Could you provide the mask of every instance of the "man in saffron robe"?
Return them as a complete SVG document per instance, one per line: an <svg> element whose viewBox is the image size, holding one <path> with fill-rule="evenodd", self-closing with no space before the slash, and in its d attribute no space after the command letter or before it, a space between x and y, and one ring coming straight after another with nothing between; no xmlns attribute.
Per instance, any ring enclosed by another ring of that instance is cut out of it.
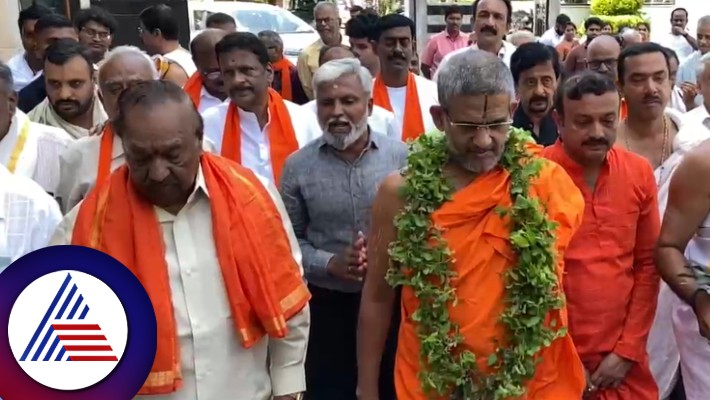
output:
<svg viewBox="0 0 710 400"><path fill-rule="evenodd" d="M284 99L300 105L306 104L309 100L305 93L299 77L296 66L284 57L283 40L277 32L267 30L259 32L258 36L265 46L266 46L274 73L272 88L281 94Z"/></svg>
<svg viewBox="0 0 710 400"><path fill-rule="evenodd" d="M123 140L127 164L118 168L105 183L97 186L82 203L66 216L52 239L53 244L81 245L97 249L118 259L138 277L150 297L157 319L157 350L151 371L136 399L201 400L247 399L254 400L298 400L305 389L304 365L309 325L308 291L302 279L299 248L283 205L275 188L232 161L202 151L202 124L190 98L173 82L151 80L131 86L120 95L117 116L111 123Z"/></svg>
<svg viewBox="0 0 710 400"><path fill-rule="evenodd" d="M380 60L380 74L374 78L373 100L374 104L394 113L400 126L403 140L415 139L420 135L435 128L434 122L429 112L431 106L438 104L437 95L437 87L435 83L425 78L411 73L409 69L414 52L412 44L415 33L414 21L404 16L396 14L382 16L375 25L376 50Z"/></svg>
<svg viewBox="0 0 710 400"><path fill-rule="evenodd" d="M514 84L510 71L498 57L484 51L471 50L453 56L439 69L437 80L440 106L433 107L431 112L438 129L445 132L449 157L438 177L452 183L454 195L430 215L431 222L442 229L442 237L452 255L450 269L454 274L449 286L456 292L457 304L448 306L449 320L458 325L463 341L459 348L473 353L483 374L496 374L498 369L489 367L489 358L500 344L518 343L519 338L507 334L501 319L507 293L503 274L516 266L516 257L511 245L509 221L495 211L500 207L511 207L511 176L500 164L506 144L515 103ZM418 207L407 203L402 190L412 176L406 171L392 174L383 181L372 208L373 217L367 255L368 269L362 294L358 338L358 372L360 400L378 399L377 382L380 363L392 313L395 291L384 278L392 260L387 250L400 233L396 219L406 207ZM529 142L526 152L542 165L539 175L529 180L530 196L540 202L547 218L556 224L549 250L555 255L546 262L552 289L546 295L558 298L564 266L563 256L568 243L581 221L584 206L582 197L563 169L534 155L541 148ZM585 383L582 366L570 336L566 334L541 347L532 379L517 382L527 391L526 400L544 400L581 399ZM402 290L402 314L396 358L395 377L396 392L398 400L423 400L432 398L424 392L419 373L427 371L420 353L419 324L412 316L421 307L412 287L405 285ZM567 326L566 308L552 308L533 326ZM410 170L432 163L419 154L410 158ZM430 246L424 245L414 257L424 257ZM395 264L390 268L403 268L406 276L409 267ZM427 175L424 179L433 183L437 178ZM432 354L436 359L447 354ZM446 387L447 393L458 389Z"/></svg>
<svg viewBox="0 0 710 400"><path fill-rule="evenodd" d="M658 390L650 370L646 348L647 338L654 318L659 287L659 278L655 271L653 252L660 228L656 184L650 165L646 159L614 145L619 119L620 97L615 84L607 75L586 71L571 78L558 88L556 103L561 140L544 150L543 155L562 166L570 176L584 196L586 206L582 225L573 238L565 255L566 272L564 286L568 304L570 332L588 376L587 398L595 400L658 400Z"/></svg>
<svg viewBox="0 0 710 400"><path fill-rule="evenodd" d="M228 33L220 29L208 29L203 31L199 34L191 41L190 46L192 57L197 69L184 85L183 89L191 98L196 107L201 114L210 108L218 105L225 101L228 97L225 89L215 52L215 45Z"/></svg>
<svg viewBox="0 0 710 400"><path fill-rule="evenodd" d="M215 144L217 152L223 156L235 161L274 183L278 184L284 163L288 156L321 135L320 127L315 116L311 113L304 113L301 107L285 99L269 85L273 77L273 68L270 63L267 49L255 34L243 32L228 34L216 45L215 49L224 81L230 100L210 109L203 115L206 136Z"/></svg>

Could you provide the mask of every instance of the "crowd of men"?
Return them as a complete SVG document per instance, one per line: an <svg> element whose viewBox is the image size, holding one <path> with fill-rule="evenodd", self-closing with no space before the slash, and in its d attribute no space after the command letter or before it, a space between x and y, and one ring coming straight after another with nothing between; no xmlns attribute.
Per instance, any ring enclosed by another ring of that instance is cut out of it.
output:
<svg viewBox="0 0 710 400"><path fill-rule="evenodd" d="M178 43L178 19L167 5L150 6L139 15L141 47L111 45L118 26L112 15L96 7L80 11L73 22L36 4L22 11L18 20L24 51L0 66L0 248L0 271L24 254L49 245L70 244L96 248L118 259L138 277L151 298L158 323L156 360L138 397L178 400L268 399L359 400L489 399L604 400L710 399L710 142L710 54L710 15L699 19L696 32L687 32L688 11L676 8L670 15L672 30L658 43L650 41L650 25L645 23L616 32L598 17L584 20L585 40L576 39L577 26L563 14L538 41L528 31L509 32L513 12L510 0L475 0L469 34L461 31L463 13L456 5L445 10L446 29L428 40L418 61L413 20L357 9L342 33L338 6L327 1L316 4L313 17L320 39L302 50L295 66L283 56L283 43L277 32L241 33L230 15L214 14L186 50Z"/></svg>

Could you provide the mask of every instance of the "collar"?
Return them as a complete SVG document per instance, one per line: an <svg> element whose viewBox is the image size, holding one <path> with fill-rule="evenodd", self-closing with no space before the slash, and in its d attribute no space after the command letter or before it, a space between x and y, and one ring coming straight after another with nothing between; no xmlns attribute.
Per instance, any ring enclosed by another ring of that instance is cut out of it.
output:
<svg viewBox="0 0 710 400"><path fill-rule="evenodd" d="M202 85L201 90L201 98L204 98L218 100L216 101L223 102L220 99L210 94L204 86L205 85Z"/></svg>
<svg viewBox="0 0 710 400"><path fill-rule="evenodd" d="M369 142L367 148L377 149L381 147L381 142L382 138L377 134L368 126L369 136ZM326 149L330 147L321 135L315 140L319 149Z"/></svg>
<svg viewBox="0 0 710 400"><path fill-rule="evenodd" d="M184 208L188 207L191 203L195 202L198 196L203 195L208 198L209 195L205 179L203 173L201 164L198 168L197 174L193 191L188 198L188 199ZM177 216L170 213L161 208L154 206L154 209L159 222L162 223L167 222L171 222L175 220Z"/></svg>
<svg viewBox="0 0 710 400"><path fill-rule="evenodd" d="M506 41L504 39L501 43L501 47L498 52L498 56L501 60L504 59L508 51L514 51L515 47L511 44L510 44ZM479 50L477 43L471 44L471 48L475 50Z"/></svg>
<svg viewBox="0 0 710 400"><path fill-rule="evenodd" d="M445 36L446 37L450 39L456 40L460 38L465 37L461 31L459 29L459 32L457 36L455 38L451 36L447 29L443 29L445 30L443 31Z"/></svg>
<svg viewBox="0 0 710 400"><path fill-rule="evenodd" d="M539 133L537 136L533 132L534 125L528 115L526 114L521 106L518 106L513 117L513 127L524 129L533 133L533 137L537 143L543 146L549 146L554 144L557 140L559 136L557 126L552 116L552 112L551 111L540 120Z"/></svg>
<svg viewBox="0 0 710 400"><path fill-rule="evenodd" d="M558 155L552 160L561 166L562 166L573 179L576 177L583 176L585 168L569 156L561 140L558 140L554 145L550 146L553 152ZM612 146L608 151L600 171L600 175L609 170L609 159L614 156L615 152L617 151L615 146Z"/></svg>

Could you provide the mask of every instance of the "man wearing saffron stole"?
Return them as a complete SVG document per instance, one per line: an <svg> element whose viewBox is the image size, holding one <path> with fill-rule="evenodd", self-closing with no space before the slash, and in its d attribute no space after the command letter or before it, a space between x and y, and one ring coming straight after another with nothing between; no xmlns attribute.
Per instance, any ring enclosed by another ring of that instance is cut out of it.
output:
<svg viewBox="0 0 710 400"><path fill-rule="evenodd" d="M430 110L440 132L421 136L409 156L407 169L388 176L382 183L372 208L373 216L367 254L368 270L363 288L358 337L359 391L361 400L377 399L377 378L396 293L391 285L402 285L402 314L396 358L395 381L398 400L459 399L501 399L554 400L581 399L585 383L583 369L570 336L563 330L567 325L567 314L561 290L565 249L582 219L584 202L577 188L562 168L535 155L542 148L534 144L529 133L510 128L515 105L514 79L503 61L486 51L472 50L452 56L438 71L439 105Z"/></svg>
<svg viewBox="0 0 710 400"><path fill-rule="evenodd" d="M281 94L284 99L300 105L306 104L309 100L305 93L299 77L296 66L284 57L283 41L277 32L267 30L258 33L258 37L266 46L274 73L272 88Z"/></svg>
<svg viewBox="0 0 710 400"><path fill-rule="evenodd" d="M210 108L218 105L225 101L228 97L224 86L215 52L215 45L228 33L220 29L208 29L203 31L194 38L190 44L190 48L197 70L188 80L184 85L183 89L191 98L196 107L201 114Z"/></svg>
<svg viewBox="0 0 710 400"><path fill-rule="evenodd" d="M414 21L404 16L396 14L391 14L378 19L375 28L376 51L380 60L380 74L376 76L373 91L373 104L394 113L400 127L403 141L415 139L420 135L435 128L434 122L429 112L430 107L438 104L436 83L412 73L409 69L414 52L412 42L415 35Z"/></svg>
<svg viewBox="0 0 710 400"><path fill-rule="evenodd" d="M309 293L302 279L301 255L286 212L275 188L232 161L202 151L202 122L190 98L173 82L150 80L131 86L119 96L117 116L111 122L125 149L127 165L119 167L104 184L97 186L82 203L67 215L52 239L53 244L81 245L97 249L119 260L138 277L149 295L158 321L156 358L137 399L192 400L222 400L226 399L275 400L299 399L305 388L304 364L309 326Z"/></svg>
<svg viewBox="0 0 710 400"><path fill-rule="evenodd" d="M59 200L63 212L67 213L82 200L98 181L104 181L111 172L126 162L121 138L116 135L108 121L98 135L87 136L75 141L60 155L59 184L55 197ZM98 72L98 84L109 119L117 117L117 100L121 92L133 83L158 79L158 74L150 57L140 49L132 46L119 46L108 52Z"/></svg>
<svg viewBox="0 0 710 400"><path fill-rule="evenodd" d="M243 32L228 34L217 44L215 49L224 81L230 100L210 109L203 115L206 136L215 144L217 152L223 156L235 161L277 184L287 157L312 140L320 136L321 132L316 117L311 113L304 113L301 107L285 99L269 85L273 77L273 68L270 63L267 49L255 34Z"/></svg>
<svg viewBox="0 0 710 400"><path fill-rule="evenodd" d="M607 76L589 70L572 77L559 87L555 103L561 140L544 150L543 155L564 168L585 198L585 210L582 224L570 243L565 256L566 270L564 288L568 303L570 332L588 378L586 398L593 400L658 400L658 390L650 370L646 347L648 335L654 318L659 287L659 278L655 270L653 253L660 228L656 181L647 159L614 145L619 121L619 95L616 84Z"/></svg>

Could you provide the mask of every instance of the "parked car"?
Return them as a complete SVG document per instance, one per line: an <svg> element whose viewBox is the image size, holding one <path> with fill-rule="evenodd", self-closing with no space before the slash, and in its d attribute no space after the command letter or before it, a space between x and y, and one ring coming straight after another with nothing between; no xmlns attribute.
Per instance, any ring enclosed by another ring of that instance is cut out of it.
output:
<svg viewBox="0 0 710 400"><path fill-rule="evenodd" d="M319 39L317 32L312 26L285 9L264 3L213 1L204 2L200 1L190 1L188 5L191 33L191 39L195 37L201 30L205 29L205 21L209 15L220 12L228 14L235 18L238 31L244 31L256 34L264 30L271 30L279 33L284 43L284 53L287 59L295 64L298 56L302 49Z"/></svg>

